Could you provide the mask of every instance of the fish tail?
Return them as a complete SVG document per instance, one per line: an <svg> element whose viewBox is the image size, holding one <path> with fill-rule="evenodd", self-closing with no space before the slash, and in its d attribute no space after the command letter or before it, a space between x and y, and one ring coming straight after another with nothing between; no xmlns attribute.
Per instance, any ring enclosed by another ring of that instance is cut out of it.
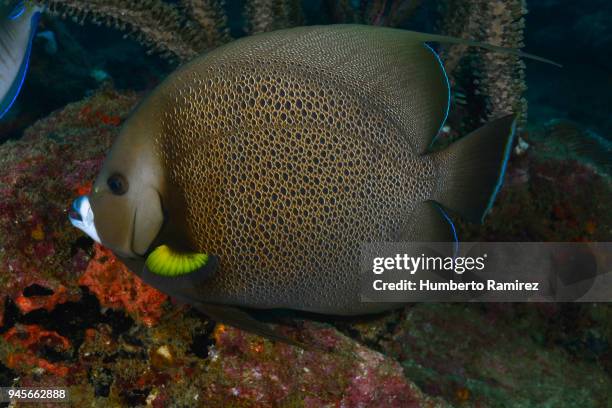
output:
<svg viewBox="0 0 612 408"><path fill-rule="evenodd" d="M508 115L488 123L467 135L444 150L434 153L434 157L440 170L439 180L437 188L434 192L432 199L449 209L458 213L471 222L482 222L485 216L492 206L503 182L504 174L515 136L516 122L514 115Z"/></svg>

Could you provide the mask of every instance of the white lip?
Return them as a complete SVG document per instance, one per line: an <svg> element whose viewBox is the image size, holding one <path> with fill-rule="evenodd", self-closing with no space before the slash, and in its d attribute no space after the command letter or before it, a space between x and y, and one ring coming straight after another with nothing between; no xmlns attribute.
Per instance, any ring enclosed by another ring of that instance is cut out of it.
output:
<svg viewBox="0 0 612 408"><path fill-rule="evenodd" d="M73 209L81 216L81 220L76 219L69 216L72 225L86 233L91 238L98 243L102 243L101 242L94 224L94 214L92 210L87 196L81 196L74 201L72 205Z"/></svg>

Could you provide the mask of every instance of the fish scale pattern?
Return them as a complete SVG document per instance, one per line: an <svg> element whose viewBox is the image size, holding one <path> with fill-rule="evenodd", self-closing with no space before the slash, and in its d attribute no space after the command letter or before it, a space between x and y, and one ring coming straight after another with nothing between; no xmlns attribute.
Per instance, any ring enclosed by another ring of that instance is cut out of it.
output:
<svg viewBox="0 0 612 408"><path fill-rule="evenodd" d="M197 249L220 256L220 271L200 288L202 300L254 307L289 307L308 311L353 314L367 312L368 304L359 303L359 247L362 242L394 240L412 221L410 216L417 204L429 198L435 186L436 172L434 160L430 156L416 155L398 124L370 92L356 87L339 71L322 71L305 63L288 66L288 60L268 58L246 50L239 63L220 59L213 63L193 64L166 90L161 129L155 140L170 181L183 192L187 208L186 215L192 239Z"/></svg>

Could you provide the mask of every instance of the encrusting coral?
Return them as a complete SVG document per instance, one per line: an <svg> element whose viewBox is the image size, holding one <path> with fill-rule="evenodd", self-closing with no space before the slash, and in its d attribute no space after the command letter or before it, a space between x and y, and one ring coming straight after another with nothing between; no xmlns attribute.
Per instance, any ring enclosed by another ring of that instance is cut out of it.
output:
<svg viewBox="0 0 612 408"><path fill-rule="evenodd" d="M119 261L115 257L110 250L96 244L94 248L94 257L90 260L84 273L79 279L79 285L87 287L89 291L95 294L103 307L108 307L125 310L131 316L148 326L154 325L159 319L162 312L161 307L167 299L166 295L147 285L138 277L130 271Z"/></svg>

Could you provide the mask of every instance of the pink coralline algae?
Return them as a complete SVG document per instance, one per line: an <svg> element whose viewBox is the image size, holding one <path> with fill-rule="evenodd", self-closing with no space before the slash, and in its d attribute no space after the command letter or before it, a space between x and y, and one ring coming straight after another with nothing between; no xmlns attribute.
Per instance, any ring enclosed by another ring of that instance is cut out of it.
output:
<svg viewBox="0 0 612 408"><path fill-rule="evenodd" d="M329 327L305 322L301 332L324 351L306 351L281 343L272 344L258 337L227 326L218 326L215 332L216 344L211 356L209 370L214 370L222 381L209 382L203 390L204 398L213 406L232 406L259 407L290 406L291 402L307 407L390 407L407 408L447 406L442 400L428 397L406 378L400 365L379 353L358 344Z"/></svg>
<svg viewBox="0 0 612 408"><path fill-rule="evenodd" d="M0 304L4 304L6 297L10 298L24 314L39 308L52 310L55 305L80 298L77 279L87 265L89 258L86 245L79 245L80 233L69 224L66 211L70 203L86 184L94 178L106 151L118 131L114 119L111 125L102 120L93 121L81 114L84 108L102 112L110 117L123 119L137 99L134 95L120 95L111 91L103 91L81 102L72 104L31 126L20 140L6 142L0 146L0 251ZM52 295L27 297L23 293L24 289L34 284L51 291Z"/></svg>

